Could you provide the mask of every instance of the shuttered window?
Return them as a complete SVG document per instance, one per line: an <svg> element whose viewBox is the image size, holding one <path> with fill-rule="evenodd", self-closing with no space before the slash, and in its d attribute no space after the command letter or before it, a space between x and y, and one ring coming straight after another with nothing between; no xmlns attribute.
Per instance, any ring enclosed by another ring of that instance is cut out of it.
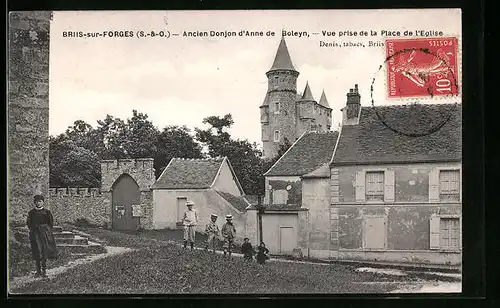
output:
<svg viewBox="0 0 500 308"><path fill-rule="evenodd" d="M366 201L373 200L377 200L384 201L384 171L376 171L374 172L366 172L365 180L366 194Z"/></svg>
<svg viewBox="0 0 500 308"><path fill-rule="evenodd" d="M460 218L441 218L440 223L440 245L442 249L455 249L460 248Z"/></svg>
<svg viewBox="0 0 500 308"><path fill-rule="evenodd" d="M460 174L459 170L441 170L439 174L439 186L440 200L454 200L458 201L460 198Z"/></svg>

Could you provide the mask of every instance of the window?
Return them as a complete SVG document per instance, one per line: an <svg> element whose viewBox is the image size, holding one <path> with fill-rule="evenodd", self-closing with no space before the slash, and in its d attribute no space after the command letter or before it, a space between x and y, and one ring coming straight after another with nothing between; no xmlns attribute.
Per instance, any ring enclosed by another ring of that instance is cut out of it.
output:
<svg viewBox="0 0 500 308"><path fill-rule="evenodd" d="M279 142L280 140L280 132L279 130L275 130L274 133L274 142Z"/></svg>
<svg viewBox="0 0 500 308"><path fill-rule="evenodd" d="M460 174L459 170L441 170L439 174L439 188L440 200L454 200L458 201L460 198Z"/></svg>
<svg viewBox="0 0 500 308"><path fill-rule="evenodd" d="M430 219L430 239L429 248L432 250L461 250L461 222L460 215L439 215L433 214Z"/></svg>
<svg viewBox="0 0 500 308"><path fill-rule="evenodd" d="M279 114L280 112L280 102L276 102L275 105L275 114Z"/></svg>
<svg viewBox="0 0 500 308"><path fill-rule="evenodd" d="M460 218L440 218L440 245L442 249L460 249Z"/></svg>
<svg viewBox="0 0 500 308"><path fill-rule="evenodd" d="M373 200L382 201L384 200L384 171L373 171L371 172L366 172L366 185L365 183L366 189L366 200L369 201Z"/></svg>

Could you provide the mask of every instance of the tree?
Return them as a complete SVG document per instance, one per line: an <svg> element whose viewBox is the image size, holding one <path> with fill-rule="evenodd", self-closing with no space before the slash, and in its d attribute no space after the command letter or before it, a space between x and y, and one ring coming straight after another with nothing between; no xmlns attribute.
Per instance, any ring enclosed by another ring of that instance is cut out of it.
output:
<svg viewBox="0 0 500 308"><path fill-rule="evenodd" d="M228 157L244 191L248 194L255 194L259 192L259 188L262 184L262 166L261 151L257 148L256 144L252 144L246 140L232 139L229 133L223 130L230 128L234 122L230 113L221 118L216 116L207 117L203 121L204 124L209 124L212 126L205 130L199 129L195 129L196 133L196 139L200 142L208 147L208 153L210 157Z"/></svg>
<svg viewBox="0 0 500 308"><path fill-rule="evenodd" d="M106 159L141 158L155 158L155 164L156 176L159 176L172 157L189 158L202 158L201 146L196 142L187 127L167 126L161 133L145 115L133 109L132 117L125 121L107 114L103 120L97 121L99 125L95 129L84 121L78 120L62 134L50 138L50 186L100 186L100 161Z"/></svg>
<svg viewBox="0 0 500 308"><path fill-rule="evenodd" d="M189 129L185 126L180 127L178 126L166 126L158 136L157 145L157 151L155 157L155 164L154 162L157 178L161 174L166 166L173 157L182 158L203 158L200 144L197 143L191 135Z"/></svg>
<svg viewBox="0 0 500 308"><path fill-rule="evenodd" d="M100 166L99 157L92 151L78 145L72 140L63 135L59 136L50 138L49 155L49 181L51 187L66 187L70 186L99 187L101 178L100 173Z"/></svg>

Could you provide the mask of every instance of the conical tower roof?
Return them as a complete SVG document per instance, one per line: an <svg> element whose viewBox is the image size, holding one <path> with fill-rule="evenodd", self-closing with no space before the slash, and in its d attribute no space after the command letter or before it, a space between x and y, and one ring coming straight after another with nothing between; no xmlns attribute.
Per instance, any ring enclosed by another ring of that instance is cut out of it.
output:
<svg viewBox="0 0 500 308"><path fill-rule="evenodd" d="M292 70L296 71L292 63L284 37L282 37L272 66L270 70L270 71L275 70L283 69L284 70Z"/></svg>
<svg viewBox="0 0 500 308"><path fill-rule="evenodd" d="M306 86L302 96L301 100L304 100L315 101L313 97L312 93L308 84L308 82L306 82Z"/></svg>
<svg viewBox="0 0 500 308"><path fill-rule="evenodd" d="M325 94L324 90L323 90L319 103L321 105L325 107L331 108L330 107L328 101Z"/></svg>

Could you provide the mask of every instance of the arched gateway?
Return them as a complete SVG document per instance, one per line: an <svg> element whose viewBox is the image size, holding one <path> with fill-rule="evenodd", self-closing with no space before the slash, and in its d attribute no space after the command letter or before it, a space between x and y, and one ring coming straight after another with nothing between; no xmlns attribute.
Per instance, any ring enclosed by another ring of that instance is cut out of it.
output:
<svg viewBox="0 0 500 308"><path fill-rule="evenodd" d="M112 228L115 230L137 230L140 225L140 218L133 215L133 210L134 206L140 206L140 192L139 187L135 180L129 174L122 174L115 182L112 187Z"/></svg>

